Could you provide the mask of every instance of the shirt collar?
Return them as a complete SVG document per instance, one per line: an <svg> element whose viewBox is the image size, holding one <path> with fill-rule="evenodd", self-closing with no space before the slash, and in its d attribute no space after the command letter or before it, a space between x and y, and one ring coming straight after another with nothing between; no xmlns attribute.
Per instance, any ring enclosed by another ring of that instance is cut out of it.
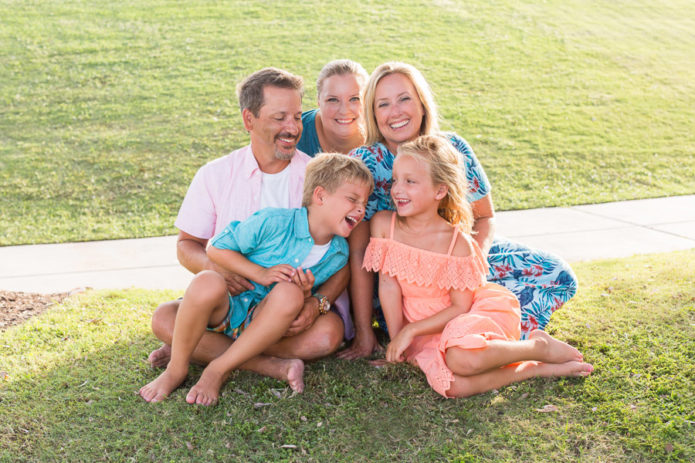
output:
<svg viewBox="0 0 695 463"><path fill-rule="evenodd" d="M246 178L251 178L256 172L261 170L260 169L256 159L252 151L250 144L240 150L241 161L240 168L242 175Z"/></svg>
<svg viewBox="0 0 695 463"><path fill-rule="evenodd" d="M295 209L294 216L294 228L295 236L301 239L307 238L311 238L309 230L308 217L308 213L307 208L303 207Z"/></svg>
<svg viewBox="0 0 695 463"><path fill-rule="evenodd" d="M241 170L245 178L250 178L258 172L262 174L262 172L254 155L250 144L240 150L242 158ZM302 173L301 177L303 178L303 173L305 169L305 165L299 162L299 150L295 150L295 153L290 160L289 166L296 173Z"/></svg>

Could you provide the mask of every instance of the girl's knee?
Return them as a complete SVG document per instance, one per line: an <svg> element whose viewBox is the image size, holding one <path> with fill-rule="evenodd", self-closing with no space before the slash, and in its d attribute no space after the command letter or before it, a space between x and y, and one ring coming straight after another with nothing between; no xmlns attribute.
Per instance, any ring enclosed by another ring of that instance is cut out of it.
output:
<svg viewBox="0 0 695 463"><path fill-rule="evenodd" d="M446 364L453 373L460 376L471 376L479 373L481 369L481 362L479 357L474 350L468 350L456 347L451 347L446 350L445 359Z"/></svg>
<svg viewBox="0 0 695 463"><path fill-rule="evenodd" d="M461 398L470 397L475 395L479 393L473 381L468 378L464 377L457 377L454 382L451 383L450 388L446 392L447 396L453 398Z"/></svg>

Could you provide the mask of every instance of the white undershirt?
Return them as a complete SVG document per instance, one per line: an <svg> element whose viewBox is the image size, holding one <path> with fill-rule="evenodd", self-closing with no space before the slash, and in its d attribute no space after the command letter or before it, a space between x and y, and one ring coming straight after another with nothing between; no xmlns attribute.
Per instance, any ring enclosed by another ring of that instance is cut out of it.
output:
<svg viewBox="0 0 695 463"><path fill-rule="evenodd" d="M313 245L311 250L309 254L301 264L302 269L307 269L317 264L321 259L325 255L331 245L330 240L328 244L322 245Z"/></svg>
<svg viewBox="0 0 695 463"><path fill-rule="evenodd" d="M261 189L260 210L267 207L286 208L290 208L289 187L290 170L289 165L280 172L275 174L262 173Z"/></svg>

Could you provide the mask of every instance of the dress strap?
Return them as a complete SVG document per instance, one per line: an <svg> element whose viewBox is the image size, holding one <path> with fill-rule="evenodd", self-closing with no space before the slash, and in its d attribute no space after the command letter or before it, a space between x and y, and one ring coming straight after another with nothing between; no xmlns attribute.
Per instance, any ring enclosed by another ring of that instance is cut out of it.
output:
<svg viewBox="0 0 695 463"><path fill-rule="evenodd" d="M389 238L393 241L396 218L397 213L394 211L392 214L392 216L390 228L390 234Z"/></svg>
<svg viewBox="0 0 695 463"><path fill-rule="evenodd" d="M458 228L456 227L454 227L454 231L453 235L447 254L447 256L451 256L452 253L455 245L458 234Z"/></svg>

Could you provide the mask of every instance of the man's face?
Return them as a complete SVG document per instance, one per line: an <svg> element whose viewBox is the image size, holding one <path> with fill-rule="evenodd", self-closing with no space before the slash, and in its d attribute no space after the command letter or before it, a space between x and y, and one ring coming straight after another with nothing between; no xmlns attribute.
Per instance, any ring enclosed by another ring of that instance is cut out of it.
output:
<svg viewBox="0 0 695 463"><path fill-rule="evenodd" d="M250 134L252 147L255 155L269 160L272 155L275 159L284 160L290 160L294 154L302 132L301 111L301 95L299 91L293 89L289 89L272 86L264 86L264 103L256 118L249 110L244 110L244 119L245 125Z"/></svg>

